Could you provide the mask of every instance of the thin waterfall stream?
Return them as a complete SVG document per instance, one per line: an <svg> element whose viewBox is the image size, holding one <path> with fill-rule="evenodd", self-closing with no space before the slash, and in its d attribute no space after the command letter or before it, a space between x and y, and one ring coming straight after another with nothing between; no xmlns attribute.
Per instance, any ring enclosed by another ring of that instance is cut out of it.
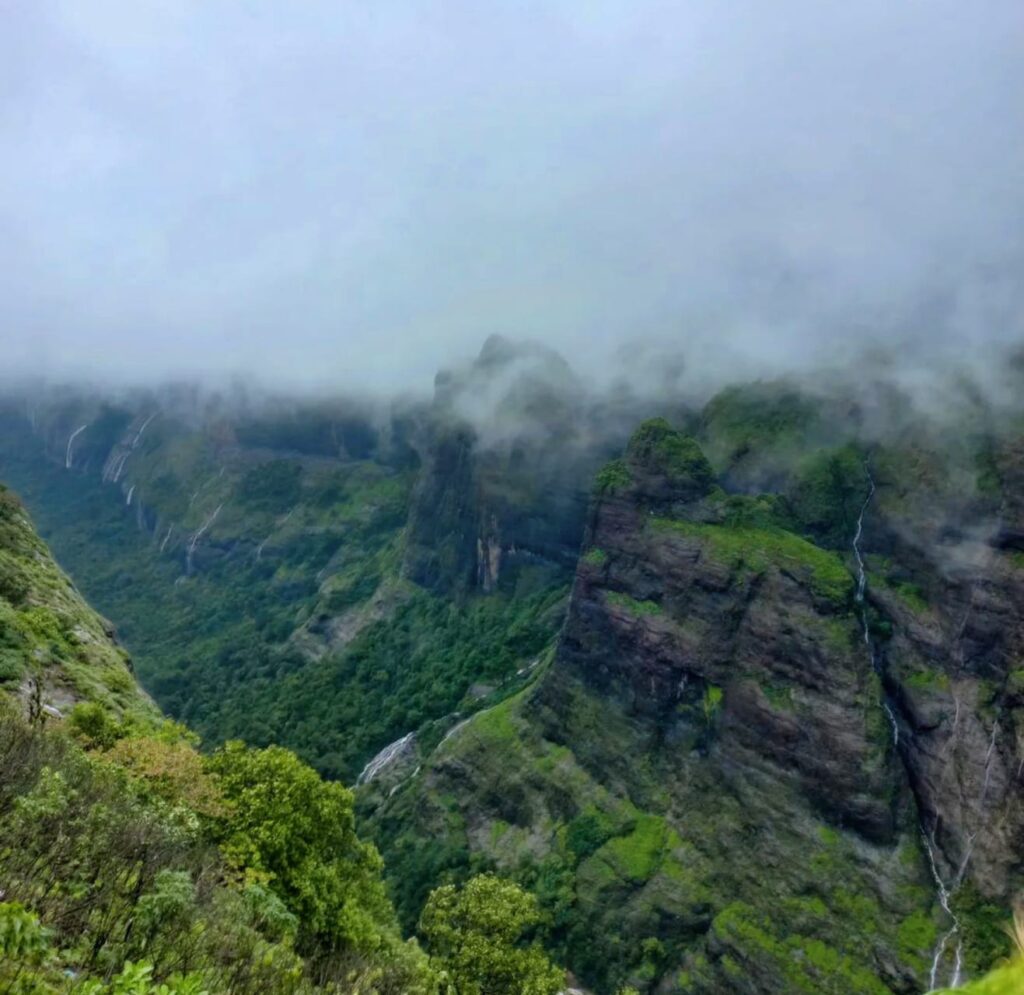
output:
<svg viewBox="0 0 1024 995"><path fill-rule="evenodd" d="M953 924L939 941L934 951L929 977L929 990L936 990L939 967L951 940L957 940L952 978L948 987L957 988L961 981L963 948L960 921L951 908L951 900L961 882L970 856L969 852L951 889L946 886L939 872L935 858L933 841L921 823L920 830L928 857L931 873L936 886L940 905ZM866 566L861 549L865 517L877 489L869 465L864 463L869 485L869 490L859 514L852 546L858 571L856 601L859 607L864 642L868 652L872 668L881 681L883 676L881 661L872 641L866 598L867 580ZM882 704L889 719L893 734L894 748L899 746L899 729L895 713L883 685Z"/></svg>

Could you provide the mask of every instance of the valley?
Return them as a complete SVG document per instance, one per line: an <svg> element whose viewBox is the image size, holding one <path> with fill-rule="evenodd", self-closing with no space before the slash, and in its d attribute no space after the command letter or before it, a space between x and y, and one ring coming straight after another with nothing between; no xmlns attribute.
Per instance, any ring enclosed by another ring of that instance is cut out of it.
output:
<svg viewBox="0 0 1024 995"><path fill-rule="evenodd" d="M89 599L115 622L143 683L163 711L197 730L209 750L229 739L287 746L329 778L355 785L358 824L380 847L399 921L411 931L432 888L494 870L537 896L544 946L594 992L806 993L922 993L979 975L1009 949L1002 927L1021 882L1021 772L1024 569L1024 466L1020 415L958 401L977 427L957 437L878 383L869 398L782 381L731 386L702 406L659 397L593 398L555 355L492 338L469 367L439 377L432 403L368 407L346 402L292 405L150 395L114 400L97 395L9 397L2 410L0 476L23 495L44 536ZM486 416L467 403L488 398Z"/></svg>

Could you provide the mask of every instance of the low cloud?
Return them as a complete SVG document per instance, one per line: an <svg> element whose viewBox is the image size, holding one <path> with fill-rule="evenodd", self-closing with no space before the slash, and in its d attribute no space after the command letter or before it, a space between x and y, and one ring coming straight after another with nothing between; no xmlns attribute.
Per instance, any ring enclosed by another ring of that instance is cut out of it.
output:
<svg viewBox="0 0 1024 995"><path fill-rule="evenodd" d="M467 2L369 4L245 2L145 4L41 0L8 8L0 43L0 312L6 370L127 382L240 373L274 386L429 390L435 369L473 354L489 333L537 339L562 352L583 376L608 383L623 375L713 381L827 363L850 370L867 352L925 365L966 365L990 372L1003 347L1024 341L1021 273L1024 269L1024 64L1019 51L1024 11L1018 0L844 3L813 0L665 3L655 0L496 5Z"/></svg>

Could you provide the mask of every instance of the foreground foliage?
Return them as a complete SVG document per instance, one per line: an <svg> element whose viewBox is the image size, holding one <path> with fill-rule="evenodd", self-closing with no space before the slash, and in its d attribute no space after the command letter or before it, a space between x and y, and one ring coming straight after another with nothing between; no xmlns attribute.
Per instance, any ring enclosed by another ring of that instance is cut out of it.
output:
<svg viewBox="0 0 1024 995"><path fill-rule="evenodd" d="M203 763L170 724L156 738L123 740L112 750L85 750L62 729L31 728L7 705L0 720L0 880L4 881L3 931L8 955L19 964L16 990L136 991L297 993L315 990L376 993L430 991L430 971L416 945L402 942L381 881L379 855L354 835L351 794L339 785L327 784L285 750L251 751L235 743ZM87 987L86 980L109 987Z"/></svg>
<svg viewBox="0 0 1024 995"><path fill-rule="evenodd" d="M420 920L420 931L431 952L431 959L444 983L459 995L554 995L562 988L563 972L553 966L538 945L519 946L520 939L540 922L541 916L536 899L513 884L491 875L473 877L461 891L450 885L439 888L431 896Z"/></svg>

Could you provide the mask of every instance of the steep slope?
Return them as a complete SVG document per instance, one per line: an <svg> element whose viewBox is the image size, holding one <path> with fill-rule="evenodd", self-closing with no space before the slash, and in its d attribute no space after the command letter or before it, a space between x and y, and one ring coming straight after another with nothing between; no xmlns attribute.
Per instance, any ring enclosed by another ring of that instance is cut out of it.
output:
<svg viewBox="0 0 1024 995"><path fill-rule="evenodd" d="M918 426L915 435L856 445L856 421L842 429L822 403L761 385L711 403L699 427L725 483L734 488L774 484L777 494L726 494L696 442L659 421L644 424L623 458L601 471L564 631L553 660L531 688L452 731L419 772L388 797L369 791L363 801L391 865L401 911L408 915L445 862L419 841L444 837L449 852L470 851L472 866L493 864L517 875L538 892L552 914L551 943L601 993L624 981L664 993L918 992L987 967L1006 945L1000 927L1010 898L1021 885L1020 757L1017 675L1024 649L1018 606L1024 602L1018 549L1018 437L988 434L952 445ZM857 581L862 556L866 599Z"/></svg>
<svg viewBox="0 0 1024 995"><path fill-rule="evenodd" d="M19 500L0 484L0 690L14 691L32 711L58 718L80 701L98 702L118 716L147 724L155 720L158 712L136 685L127 653L113 641L113 628L92 611L51 557L44 543L37 537Z"/></svg>
<svg viewBox="0 0 1024 995"><path fill-rule="evenodd" d="M496 456L463 420L469 475L460 496L470 537L467 584L433 583L414 568L417 523L441 514L419 465L434 467L443 456L447 417L441 400L436 409L394 408L390 412L337 404L255 405L207 398L190 406L172 392L107 400L98 395L38 393L8 402L0 426L0 471L21 490L63 563L117 625L136 658L141 679L164 709L215 741L238 735L253 743L286 742L330 776L352 781L368 759L389 742L454 712L467 712L533 660L558 630L581 523L570 521L564 550L552 559L532 548L521 551L516 571L503 570L501 586L475 574L477 532L490 517L477 484L489 459L488 479L499 489L512 456ZM517 499L520 512L539 522L540 493Z"/></svg>
<svg viewBox="0 0 1024 995"><path fill-rule="evenodd" d="M418 947L402 942L383 884L378 852L356 837L350 791L321 779L282 748L251 751L236 743L203 760L186 730L164 720L136 686L124 653L53 562L14 495L0 486L0 642L5 670L0 695L0 984L10 992L169 995L212 993L435 992L436 984Z"/></svg>

